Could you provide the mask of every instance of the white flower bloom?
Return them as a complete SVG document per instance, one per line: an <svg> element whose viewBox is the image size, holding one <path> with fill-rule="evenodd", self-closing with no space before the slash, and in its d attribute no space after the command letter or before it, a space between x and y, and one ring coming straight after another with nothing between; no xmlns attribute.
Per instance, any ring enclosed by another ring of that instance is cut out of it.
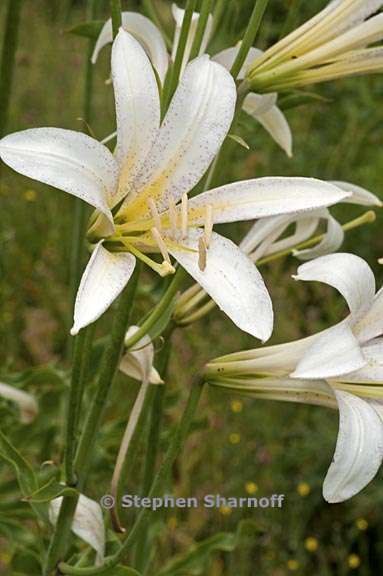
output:
<svg viewBox="0 0 383 576"><path fill-rule="evenodd" d="M241 249L255 262L262 258L282 251L291 249L301 243L311 238L317 229L321 220L325 220L327 224L327 229L322 241L311 249L297 250L293 253L298 259L307 260L321 256L338 250L344 241L344 232L341 225L333 217L327 209L321 209L294 215L275 216L257 221L244 237L240 245ZM359 186L346 182L334 181L333 184L342 189L351 193L351 196L342 201L362 206L381 207L382 203L377 196ZM292 223L296 226L294 232L281 238Z"/></svg>
<svg viewBox="0 0 383 576"><path fill-rule="evenodd" d="M27 424L33 421L37 415L38 411L38 405L36 399L31 394L7 384L0 382L0 396L17 404L20 412L20 419L22 423Z"/></svg>
<svg viewBox="0 0 383 576"><path fill-rule="evenodd" d="M331 502L341 502L356 494L370 482L380 467L383 457L383 289L375 293L375 277L366 262L352 254L339 253L325 256L299 266L296 279L321 281L333 286L346 298L351 314L342 322L316 335L290 343L232 354L218 359L209 364L206 371L209 382L225 387L238 389L258 397L310 403L339 408L340 415L338 439L335 454L324 483L323 491L325 499Z"/></svg>
<svg viewBox="0 0 383 576"><path fill-rule="evenodd" d="M262 91L279 90L297 87L350 75L371 73L381 71L383 67L383 47L368 48L368 45L373 44L383 39L383 14L377 12L383 5L383 0L332 0L321 12L267 50L252 62L247 77L252 87Z"/></svg>
<svg viewBox="0 0 383 576"><path fill-rule="evenodd" d="M163 381L153 365L154 353L154 348L149 336L146 335L137 342L132 349L126 351L121 360L119 369L128 376L137 380L145 382L147 381L151 384L162 384ZM125 339L126 342L136 333L139 328L136 326L131 326L127 331Z"/></svg>
<svg viewBox="0 0 383 576"><path fill-rule="evenodd" d="M246 97L243 106L244 111L260 123L275 141L286 153L290 158L292 155L292 134L285 116L276 104L277 94L260 95L253 93ZM139 41L146 51L162 82L167 73L169 57L159 29L149 20L140 14L131 12L122 12L122 18L123 28L130 33ZM111 20L109 19L105 24L97 40L92 60L95 64L99 53L103 47L112 42L113 37ZM176 25L171 57L174 62L178 46L185 11L173 3L172 12ZM181 70L182 75L189 59L199 20L199 13L195 12L192 17L192 21L187 40ZM212 59L230 70L239 51L240 43L235 47L226 49L215 55ZM199 53L201 55L205 52L212 33L213 22L212 15L209 15ZM252 47L249 52L243 67L238 76L239 79L244 79L248 67L262 51ZM105 141L114 136L112 133Z"/></svg>
<svg viewBox="0 0 383 576"><path fill-rule="evenodd" d="M97 552L96 561L96 565L102 564L105 552L105 531L102 510L99 504L93 500L81 494L78 502L72 524L72 532L92 547ZM52 525L56 525L63 497L58 497L50 502L49 511L49 519Z"/></svg>
<svg viewBox="0 0 383 576"><path fill-rule="evenodd" d="M0 157L8 165L22 174L56 187L81 198L97 209L87 236L96 245L80 284L75 305L72 335L101 316L123 289L132 275L137 256L162 275L175 272L170 259L170 253L195 277L218 304L240 328L263 340L268 339L272 331L273 317L270 299L260 274L250 261L232 242L212 233L213 224L287 214L329 206L351 195L330 183L304 178L263 178L234 183L207 192L189 201L187 195L203 176L226 137L234 115L236 92L234 81L226 69L203 55L188 65L161 126L159 92L151 64L140 44L128 33L121 29L112 48L112 74L116 99L117 145L114 155L103 145L91 137L73 131L51 128L32 129L7 136L0 141ZM162 253L162 265L148 257L147 253Z"/></svg>

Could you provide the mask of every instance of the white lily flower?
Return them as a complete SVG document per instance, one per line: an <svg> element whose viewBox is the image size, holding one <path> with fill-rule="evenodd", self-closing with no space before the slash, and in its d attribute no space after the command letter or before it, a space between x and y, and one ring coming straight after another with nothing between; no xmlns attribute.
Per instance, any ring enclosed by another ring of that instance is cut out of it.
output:
<svg viewBox="0 0 383 576"><path fill-rule="evenodd" d="M133 348L126 351L121 360L119 369L128 376L134 379L152 384L162 384L163 382L159 374L153 365L154 355L154 348L149 336L146 335L138 341ZM125 339L126 342L136 333L139 328L138 326L131 326L127 331Z"/></svg>
<svg viewBox="0 0 383 576"><path fill-rule="evenodd" d="M96 552L96 566L103 563L105 551L105 531L102 510L99 504L95 501L81 494L78 501L74 517L72 523L72 529L73 533L93 548ZM58 518L63 497L58 497L50 502L49 511L49 519L52 525L56 524Z"/></svg>
<svg viewBox="0 0 383 576"><path fill-rule="evenodd" d="M369 48L367 47L383 39L383 13L376 14L383 5L383 0L332 0L321 12L267 50L252 63L247 78L253 88L263 91L280 90L297 87L347 76L377 72L383 70L383 47Z"/></svg>
<svg viewBox="0 0 383 576"><path fill-rule="evenodd" d="M138 257L163 276L174 272L169 255L174 256L239 327L262 340L269 338L272 330L273 318L271 302L261 276L251 261L230 241L211 231L213 224L246 220L325 207L352 195L329 183L307 178L263 178L233 183L204 193L188 201L187 194L203 176L226 137L234 115L236 91L232 77L223 67L203 55L188 65L161 126L159 93L151 64L140 44L121 28L112 49L112 73L116 100L117 144L115 155L95 139L77 132L52 128L33 129L9 135L0 141L0 156L4 162L22 174L56 187L81 198L97 209L88 234L96 246L81 280L75 304L73 335L103 314L129 281ZM146 253L160 253L163 258L162 265L148 257Z"/></svg>
<svg viewBox="0 0 383 576"><path fill-rule="evenodd" d="M0 397L4 398L13 402L18 406L20 413L20 419L22 423L27 424L31 423L34 420L38 413L38 404L33 395L10 385L0 382Z"/></svg>
<svg viewBox="0 0 383 576"><path fill-rule="evenodd" d="M353 496L365 487L372 479L380 467L383 457L383 391L383 289L375 293L375 277L366 262L355 255L338 253L322 257L299 267L296 279L322 281L334 287L346 298L351 314L342 322L318 334L290 343L232 354L215 360L208 365L206 373L209 381L220 386L241 390L260 398L305 402L339 409L340 414L338 438L334 458L326 477L323 488L324 498L330 502L340 502Z"/></svg>
<svg viewBox="0 0 383 576"><path fill-rule="evenodd" d="M286 118L282 111L276 105L277 93L264 95L251 93L244 99L243 110L259 122L275 141L286 153L290 158L292 155L292 133ZM123 28L130 33L139 41L146 51L162 82L167 73L169 57L160 31L150 20L138 13L130 12L122 12L122 19ZM111 20L109 19L105 24L99 35L91 61L95 63L102 48L113 41L113 37ZM171 59L174 61L178 46L185 11L173 3L172 12L176 25L172 50ZM186 44L181 71L181 77L189 59L199 20L199 13L194 12ZM215 55L212 59L230 71L240 48L240 43L235 47L226 49ZM199 53L201 56L205 52L212 33L213 23L212 15L209 15ZM246 60L238 78L243 80L249 66L262 51L251 47ZM115 133L105 138L104 143L116 135Z"/></svg>
<svg viewBox="0 0 383 576"><path fill-rule="evenodd" d="M338 250L344 241L344 232L342 227L327 209L309 211L301 214L282 216L275 216L257 221L244 237L240 245L241 249L255 262L261 258L289 249L311 238L317 229L321 220L325 220L327 224L327 229L322 241L313 248L295 251L293 255L302 260L309 260ZM361 187L347 182L333 181L332 183L338 187L352 194L342 202L364 206L381 207L382 203L378 197ZM284 238L280 239L292 223L296 226L294 232Z"/></svg>

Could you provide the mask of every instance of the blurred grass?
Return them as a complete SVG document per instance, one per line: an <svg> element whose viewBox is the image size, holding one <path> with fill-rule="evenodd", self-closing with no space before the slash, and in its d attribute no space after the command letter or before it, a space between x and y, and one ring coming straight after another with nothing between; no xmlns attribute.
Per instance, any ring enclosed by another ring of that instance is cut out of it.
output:
<svg viewBox="0 0 383 576"><path fill-rule="evenodd" d="M159 516L160 530L159 563L175 552L217 530L233 530L241 517L255 518L260 530L259 538L243 545L232 557L223 554L211 563L209 576L311 574L349 574L348 557L352 552L361 556L361 566L351 572L363 576L383 573L381 534L383 523L379 510L383 502L382 475L360 495L346 503L329 507L321 497L321 483L332 457L337 428L337 414L319 408L253 401L211 389L205 396L198 428L188 442L188 457L179 462L174 472L177 493L184 496L212 493L244 495L248 481L257 484L257 495L286 494L284 510L212 511L180 511ZM22 177L4 168L0 185L1 216L0 233L0 299L1 371L19 370L51 361L63 365L69 310L69 259L73 201L69 196ZM287 112L294 134L294 158L289 161L257 124L249 119L241 124L241 134L252 148L249 153L233 142L222 176L222 182L265 175L300 175L352 181L382 196L383 149L382 145L383 87L381 76L343 81L315 89L331 102L317 103ZM84 20L84 3L41 0L24 0L8 132L38 126L55 126L86 131L81 120L86 41L65 33L70 24ZM343 300L332 290L318 284L299 285L290 278L298 263L290 258L266 267L263 272L274 302L277 323L272 342L291 340L314 332L339 320L347 312ZM212 356L256 345L255 341L232 326L217 310L202 322L175 334L175 353L172 358L166 416L168 426L176 421L181 400L195 370ZM107 490L117 445L137 385L121 380L115 390L105 429L109 431L107 446L98 446L99 460L89 494L96 498ZM257 44L263 48L323 6L323 1L276 0L271 3ZM95 72L92 130L100 140L114 129L113 93L109 83L109 49L104 50ZM379 286L383 275L375 260L383 255L382 217L379 213L376 224L354 231L346 240L344 248L366 258L376 272ZM252 8L252 0L231 1L211 52L239 40ZM54 409L55 390L51 387L48 394L36 384L32 388L50 407L53 445L45 457L59 458L59 411ZM343 222L360 212L354 208L341 206L332 211ZM320 546L315 553L307 552L304 543L308 536L316 537ZM5 565L9 548L0 549L0 573L13 574ZM170 25L169 2L158 2L164 21ZM144 288L135 319L148 307ZM358 530L354 522L361 517L368 521L368 530ZM146 288L156 286L156 279L148 273L144 277ZM309 486L309 495L301 496L297 491L302 482ZM230 227L234 237L239 237L247 226ZM138 492L133 475L127 482L127 489ZM0 5L0 35L5 11L4 1ZM240 413L233 409L233 400L241 401ZM140 2L124 2L131 9L139 8ZM107 330L110 315L100 323ZM108 2L103 3L105 17L108 12Z"/></svg>

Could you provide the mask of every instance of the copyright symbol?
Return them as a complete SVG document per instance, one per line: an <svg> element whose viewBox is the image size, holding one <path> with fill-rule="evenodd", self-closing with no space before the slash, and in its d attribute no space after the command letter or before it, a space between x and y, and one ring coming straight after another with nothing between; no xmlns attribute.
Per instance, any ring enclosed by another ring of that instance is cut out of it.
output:
<svg viewBox="0 0 383 576"><path fill-rule="evenodd" d="M113 508L115 504L115 498L111 495L105 495L101 497L100 502L102 508L105 509L109 510Z"/></svg>

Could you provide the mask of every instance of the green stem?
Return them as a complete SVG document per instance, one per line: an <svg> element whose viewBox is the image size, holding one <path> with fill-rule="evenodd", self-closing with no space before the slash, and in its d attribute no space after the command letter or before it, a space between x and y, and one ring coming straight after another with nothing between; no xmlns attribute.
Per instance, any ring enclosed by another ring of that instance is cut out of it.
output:
<svg viewBox="0 0 383 576"><path fill-rule="evenodd" d="M199 381L193 385L180 422L172 437L167 451L162 464L154 480L149 494L149 498L153 498L159 496L177 458L183 447L200 399L203 388L203 382ZM146 524L153 511L149 507L140 512L129 534L117 552L106 559L101 567L77 568L64 563L59 564L59 568L62 574L68 574L76 576L86 576L100 574L112 574L109 570L117 565L136 542L141 532L142 527Z"/></svg>
<svg viewBox="0 0 383 576"><path fill-rule="evenodd" d="M1 55L0 78L0 137L2 137L6 129L10 99L16 52L18 40L18 36L21 8L23 0L8 0L8 4L5 22L5 29Z"/></svg>
<svg viewBox="0 0 383 576"><path fill-rule="evenodd" d="M263 16L268 4L269 0L257 0L255 5L248 25L238 53L231 69L231 73L236 80L245 62L250 49L253 44L259 29Z"/></svg>
<svg viewBox="0 0 383 576"><path fill-rule="evenodd" d="M176 295L185 274L183 268L179 266L169 286L159 302L152 312L139 328L129 339L125 341L125 348L131 348L142 338L149 333L151 329L160 319L166 311L169 306Z"/></svg>
<svg viewBox="0 0 383 576"><path fill-rule="evenodd" d="M75 460L75 470L78 476L78 484L81 491L85 483L93 452L92 448L100 423L104 408L106 404L109 392L113 383L124 347L124 340L130 317L137 285L140 268L140 264L137 262L135 271L120 299L119 305L116 313L109 342L103 356L102 364L100 370L97 388L81 435Z"/></svg>
<svg viewBox="0 0 383 576"><path fill-rule="evenodd" d="M196 4L196 0L187 0L185 11L178 44L175 60L173 65L167 76L164 87L162 101L162 112L164 116L172 97L178 84L182 68L185 52L188 37L194 11Z"/></svg>
<svg viewBox="0 0 383 576"><path fill-rule="evenodd" d="M112 22L113 36L113 40L117 35L119 30L122 24L122 19L121 15L122 9L121 4L121 0L110 0L110 6Z"/></svg>
<svg viewBox="0 0 383 576"><path fill-rule="evenodd" d="M75 342L73 357L71 377L71 383L66 422L66 436L64 462L65 462L65 476L67 485L72 486L76 485L76 480L73 463L76 443L76 425L78 405L81 394L81 385L82 365L87 329L83 329L76 337Z"/></svg>
<svg viewBox="0 0 383 576"><path fill-rule="evenodd" d="M211 37L213 38L219 27L227 4L227 0L217 0L215 4L214 10L213 13L213 25Z"/></svg>
<svg viewBox="0 0 383 576"><path fill-rule="evenodd" d="M59 561L65 554L67 547L73 518L76 509L79 496L72 495L64 498L61 505L53 536L49 546L45 565L43 574L45 576L49 576L56 567Z"/></svg>
<svg viewBox="0 0 383 576"><path fill-rule="evenodd" d="M149 493L151 485L155 472L159 449L159 444L162 420L165 386L161 385L156 387L154 391L154 397L152 402L150 418L150 426L147 445L147 450L144 467L144 473L142 494L145 496ZM135 561L134 566L140 573L144 573L145 568L150 557L148 550L147 526L144 524L137 539L137 546L135 552ZM165 336L165 343L157 367L161 376L165 383L167 379L167 373L171 349L171 338L174 328L171 324Z"/></svg>
<svg viewBox="0 0 383 576"><path fill-rule="evenodd" d="M203 0L199 18L196 32L194 40L192 46L189 59L192 60L199 55L202 43L213 3L213 0Z"/></svg>

